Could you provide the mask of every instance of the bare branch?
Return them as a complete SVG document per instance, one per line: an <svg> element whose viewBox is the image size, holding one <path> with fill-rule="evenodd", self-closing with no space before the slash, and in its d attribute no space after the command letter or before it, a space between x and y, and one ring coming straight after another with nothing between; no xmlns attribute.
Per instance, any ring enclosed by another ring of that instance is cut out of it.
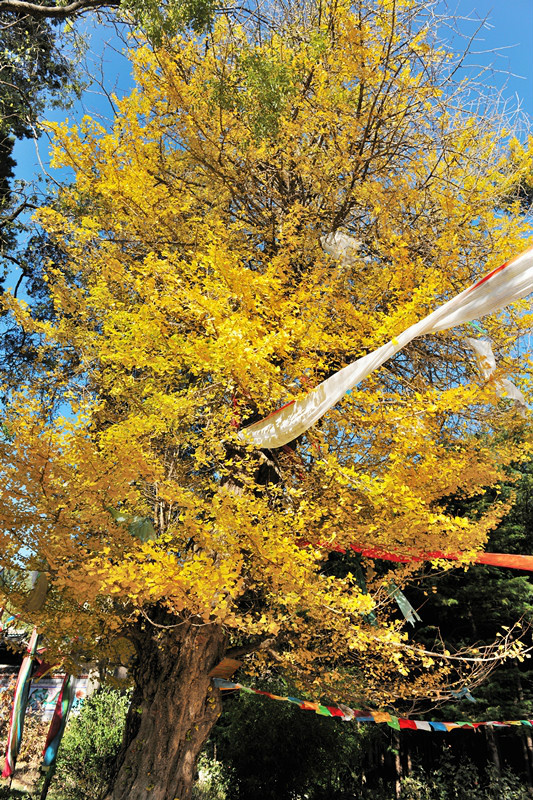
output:
<svg viewBox="0 0 533 800"><path fill-rule="evenodd" d="M59 6L47 6L23 0L0 0L0 11L14 12L20 14L26 14L33 17L63 19L78 14L97 9L103 8L118 7L120 4L119 0L74 0L66 5Z"/></svg>
<svg viewBox="0 0 533 800"><path fill-rule="evenodd" d="M36 205L26 200L24 200L10 213L0 217L0 229L4 226L14 221L21 213L27 209L31 209L34 210L38 208Z"/></svg>

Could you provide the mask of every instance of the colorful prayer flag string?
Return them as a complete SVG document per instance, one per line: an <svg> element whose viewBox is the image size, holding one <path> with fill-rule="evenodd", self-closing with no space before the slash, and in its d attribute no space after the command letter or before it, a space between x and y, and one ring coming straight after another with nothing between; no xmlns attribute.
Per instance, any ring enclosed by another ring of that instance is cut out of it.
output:
<svg viewBox="0 0 533 800"><path fill-rule="evenodd" d="M391 341L340 370L323 382L302 399L290 402L271 414L241 431L239 435L245 441L262 448L278 448L295 439L306 431L350 390L414 339L420 336L445 330L474 320L499 310L533 291L533 246L519 255L493 270L474 284L398 335Z"/></svg>
<svg viewBox="0 0 533 800"><path fill-rule="evenodd" d="M533 719L476 722L466 721L442 722L438 721L416 720L394 716L388 712L355 710L343 704L336 706L329 706L288 696L280 696L219 678L213 678L214 685L221 690L237 690L252 694L262 695L274 700L290 702L296 705L302 710L310 710L322 716L335 717L345 721L385 723L396 730L411 729L415 730L447 732L458 729L476 729L480 727L501 727L520 726L533 727Z"/></svg>

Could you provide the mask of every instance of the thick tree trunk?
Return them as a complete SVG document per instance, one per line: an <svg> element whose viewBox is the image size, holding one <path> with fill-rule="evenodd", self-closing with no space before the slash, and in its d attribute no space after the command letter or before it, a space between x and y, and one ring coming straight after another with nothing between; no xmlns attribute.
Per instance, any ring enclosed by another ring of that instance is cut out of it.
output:
<svg viewBox="0 0 533 800"><path fill-rule="evenodd" d="M173 628L156 628L147 623L136 630L133 637L137 652L136 663L132 670L135 686L131 706L128 714L122 750L117 761L115 776L105 800L190 800L197 758L221 710L220 692L212 687L209 672L223 657L226 636L219 626L187 622Z"/></svg>

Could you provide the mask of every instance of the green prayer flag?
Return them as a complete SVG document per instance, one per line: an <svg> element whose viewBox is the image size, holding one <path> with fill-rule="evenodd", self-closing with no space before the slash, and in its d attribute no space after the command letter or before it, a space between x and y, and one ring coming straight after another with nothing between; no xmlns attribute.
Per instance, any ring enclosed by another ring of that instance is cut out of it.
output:
<svg viewBox="0 0 533 800"><path fill-rule="evenodd" d="M389 596L395 600L402 614L406 620L408 622L414 627L416 621L420 622L421 618L402 592L395 583L395 582L391 580L387 589Z"/></svg>

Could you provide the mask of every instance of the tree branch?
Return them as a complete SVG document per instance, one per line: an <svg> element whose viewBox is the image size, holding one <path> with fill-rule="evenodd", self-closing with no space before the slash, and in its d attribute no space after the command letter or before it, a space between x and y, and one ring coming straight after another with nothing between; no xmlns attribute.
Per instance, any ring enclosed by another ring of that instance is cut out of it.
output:
<svg viewBox="0 0 533 800"><path fill-rule="evenodd" d="M38 3L28 2L25 0L0 0L0 11L12 12L29 15L33 17L47 17L59 19L63 19L87 11L108 7L118 7L120 4L120 0L74 0L66 5L62 6L45 6Z"/></svg>
<svg viewBox="0 0 533 800"><path fill-rule="evenodd" d="M225 657L234 659L262 650L268 649L275 641L275 637L270 637L268 639L238 647L229 648L225 653Z"/></svg>
<svg viewBox="0 0 533 800"><path fill-rule="evenodd" d="M39 207L28 201L25 200L17 206L12 212L4 216L0 216L0 230L5 226L9 224L15 220L24 210L29 209L35 210Z"/></svg>

